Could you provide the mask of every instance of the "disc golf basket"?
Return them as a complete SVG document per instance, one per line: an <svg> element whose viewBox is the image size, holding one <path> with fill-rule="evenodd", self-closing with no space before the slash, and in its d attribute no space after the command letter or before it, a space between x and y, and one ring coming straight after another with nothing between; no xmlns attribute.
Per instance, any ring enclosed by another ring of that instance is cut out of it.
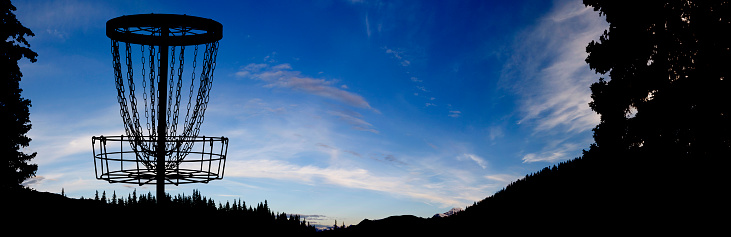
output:
<svg viewBox="0 0 731 237"><path fill-rule="evenodd" d="M92 137L96 178L110 182L142 185L157 184L157 197L165 197L164 184L204 183L223 178L229 138L199 136L200 128L209 99L218 48L218 42L222 37L222 25L214 20L185 15L159 14L124 15L107 21L106 34L110 39L118 101L126 135Z"/></svg>

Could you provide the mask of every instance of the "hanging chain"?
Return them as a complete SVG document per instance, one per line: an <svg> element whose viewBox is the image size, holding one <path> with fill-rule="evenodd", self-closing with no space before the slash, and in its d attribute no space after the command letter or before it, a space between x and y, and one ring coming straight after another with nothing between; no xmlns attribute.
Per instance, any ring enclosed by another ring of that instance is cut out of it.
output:
<svg viewBox="0 0 731 237"><path fill-rule="evenodd" d="M151 135L151 129L149 113L148 108L148 104L147 99L148 101L147 88L147 84L145 66L145 56L144 58L145 52L145 47L144 45L140 45L141 57L140 55L141 61L141 65L142 65L141 69L141 74L143 90L143 98L145 114L146 122L146 127L149 135L150 133Z"/></svg>
<svg viewBox="0 0 731 237"><path fill-rule="evenodd" d="M129 110L133 107L133 115L136 113L136 103L134 97L134 86L132 82L133 76L133 72L130 68L131 60L131 55L129 51L129 44L126 45L126 50L128 50L126 54L126 64L128 64L127 73L127 79L130 84L129 86L130 90L130 101L132 105L128 107L127 100L127 94L125 90L124 79L121 67L121 59L119 51L119 42L113 39L112 44L113 63L116 86L118 93L118 101L120 105L120 112L127 135L133 139L129 139L130 144L137 157L145 156L146 154L142 137L142 132L139 125L139 120L135 116L130 116ZM145 159L141 159L144 163Z"/></svg>
<svg viewBox="0 0 731 237"><path fill-rule="evenodd" d="M185 125L184 129L183 136L190 136L190 128L189 124L193 122L189 120L190 116L190 111L191 107L192 97L194 90L194 86L196 75L197 60L198 50L198 45L195 45L195 48L193 60L193 69L191 77L191 82L190 87L189 96L185 121Z"/></svg>
<svg viewBox="0 0 731 237"><path fill-rule="evenodd" d="M133 63L130 43L125 43L126 55L126 81L121 65L121 57L119 44L118 40L112 40L111 49L113 58L115 80L118 93L117 98L120 105L120 114L124 123L126 134L131 137L129 141L133 150L148 169L155 169L154 155L157 148L153 142L163 136L177 137L176 142L167 143L165 147L168 156L168 160L179 161L185 158L193 146L194 140L200 132L200 128L204 119L204 115L210 96L218 48L218 42L206 43L203 52L202 67L199 73L197 70L199 45L194 45L191 79L186 110L185 120L182 131L177 131L180 114L181 91L183 84L185 46L181 46L178 52L174 45L170 52L171 61L169 78L160 78L156 74L161 63L160 50L151 45L140 45L141 74L143 91L144 113L146 123L144 128L141 126L137 100L135 96L135 91ZM168 129L168 134L158 134L156 127L158 122L156 118L160 116L157 112L159 103L167 103L167 116L164 124ZM169 90L168 98L156 98L157 89ZM169 88L155 88L161 80L169 80L170 84ZM180 162L166 162L166 168L177 168ZM196 80L198 85L195 105L193 105L193 96L196 91ZM142 131L147 128L147 135ZM149 79L149 89L147 86ZM128 85L123 85L127 81Z"/></svg>
<svg viewBox="0 0 731 237"><path fill-rule="evenodd" d="M150 114L148 108L147 82L146 76L147 76L146 72L145 59L145 46L140 44L140 59L142 67L141 68L141 80L143 88L143 100L146 125L146 128L148 132L147 134L151 134ZM143 156L148 163L152 163L150 158L152 154L149 152L143 152ZM148 151L151 151L150 144L147 142L143 142L142 147Z"/></svg>
<svg viewBox="0 0 731 237"><path fill-rule="evenodd" d="M171 136L175 132L171 133L172 122L171 119L172 116L171 113L173 109L172 107L173 99L174 80L175 70L175 63L176 59L175 56L176 46L168 47L170 46L164 46L170 48L168 55L171 61L169 64L169 75L164 75L169 79L168 86L169 84L169 89L167 101L167 105L166 128L167 133L166 136Z"/></svg>
<svg viewBox="0 0 731 237"><path fill-rule="evenodd" d="M148 46L149 56L148 61L149 59L149 65L150 73L149 71L150 89L150 111L151 121L150 119L152 129L150 134L153 138L157 136L156 121L156 100L157 100L156 96L156 91L155 87L156 83L155 68L155 61L156 55L155 46Z"/></svg>
<svg viewBox="0 0 731 237"><path fill-rule="evenodd" d="M203 89L198 93L203 95L201 109L200 119L196 125L196 131L193 133L197 136L199 133L201 125L205 117L203 116L208 104L210 96L209 96L212 85L212 74L211 74L215 61L215 57L214 53L217 54L217 42L206 44L206 53L204 59L204 67L203 71L201 75L201 87L205 86L205 89Z"/></svg>
<svg viewBox="0 0 731 237"><path fill-rule="evenodd" d="M129 108L132 111L128 126L128 134L136 139L130 140L130 144L137 145L134 147L139 147L144 149L144 143L142 137L142 131L139 120L139 114L137 108L137 101L135 96L134 73L131 52L131 43L125 43L126 56L127 68L127 75L129 91L129 101L130 103Z"/></svg>
<svg viewBox="0 0 731 237"><path fill-rule="evenodd" d="M181 46L180 50L179 61L178 76L177 74L178 79L177 81L176 96L177 94L173 115L174 113L173 121L173 123L176 127L173 134L174 136L177 128L179 112L180 103L181 95L181 89L183 82L182 78L183 74L184 64L184 55L185 47Z"/></svg>
<svg viewBox="0 0 731 237"><path fill-rule="evenodd" d="M179 62L177 66L177 75L174 76L177 77L175 91L175 102L173 106L172 119L172 131L171 136L176 136L177 134L179 111L181 96L181 90L183 82L182 77L184 62L184 56L185 46L180 46L180 52L178 56L179 58ZM175 145L175 149L179 148L179 145ZM172 55L173 58L177 55Z"/></svg>

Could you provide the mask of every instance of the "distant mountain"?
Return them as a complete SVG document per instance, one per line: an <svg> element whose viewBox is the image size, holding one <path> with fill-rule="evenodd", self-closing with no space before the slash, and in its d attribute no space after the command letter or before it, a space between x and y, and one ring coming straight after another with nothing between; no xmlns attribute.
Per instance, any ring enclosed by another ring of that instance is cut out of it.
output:
<svg viewBox="0 0 731 237"><path fill-rule="evenodd" d="M447 217L455 214L459 212L463 211L463 209L458 207L455 207L444 213L439 213L434 215L433 218L435 218L439 217L439 218L443 217Z"/></svg>

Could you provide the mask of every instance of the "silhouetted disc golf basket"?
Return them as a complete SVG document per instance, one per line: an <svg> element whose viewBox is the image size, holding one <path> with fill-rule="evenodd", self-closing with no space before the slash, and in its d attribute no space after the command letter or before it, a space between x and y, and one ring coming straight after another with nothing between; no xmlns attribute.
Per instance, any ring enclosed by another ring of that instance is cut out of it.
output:
<svg viewBox="0 0 731 237"><path fill-rule="evenodd" d="M111 40L111 49L118 100L126 135L92 137L96 177L111 183L146 184L156 184L158 197L164 196L164 184L206 183L223 177L229 138L199 136L200 128L209 99L218 48L218 42L222 37L222 25L214 20L186 15L160 14L142 14L117 17L108 21L106 34Z"/></svg>

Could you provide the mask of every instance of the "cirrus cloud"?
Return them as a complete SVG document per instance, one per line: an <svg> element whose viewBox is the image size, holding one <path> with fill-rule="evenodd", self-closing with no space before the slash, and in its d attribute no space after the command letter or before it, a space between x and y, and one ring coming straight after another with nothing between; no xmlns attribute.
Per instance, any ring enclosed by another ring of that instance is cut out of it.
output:
<svg viewBox="0 0 731 237"><path fill-rule="evenodd" d="M361 95L344 90L346 87L335 85L337 81L321 79L305 76L299 71L293 71L291 65L287 64L281 64L275 65L251 63L241 68L235 75L241 78L247 78L259 80L268 83L263 87L274 88L285 88L310 94L334 100L354 107L370 109L377 112Z"/></svg>

